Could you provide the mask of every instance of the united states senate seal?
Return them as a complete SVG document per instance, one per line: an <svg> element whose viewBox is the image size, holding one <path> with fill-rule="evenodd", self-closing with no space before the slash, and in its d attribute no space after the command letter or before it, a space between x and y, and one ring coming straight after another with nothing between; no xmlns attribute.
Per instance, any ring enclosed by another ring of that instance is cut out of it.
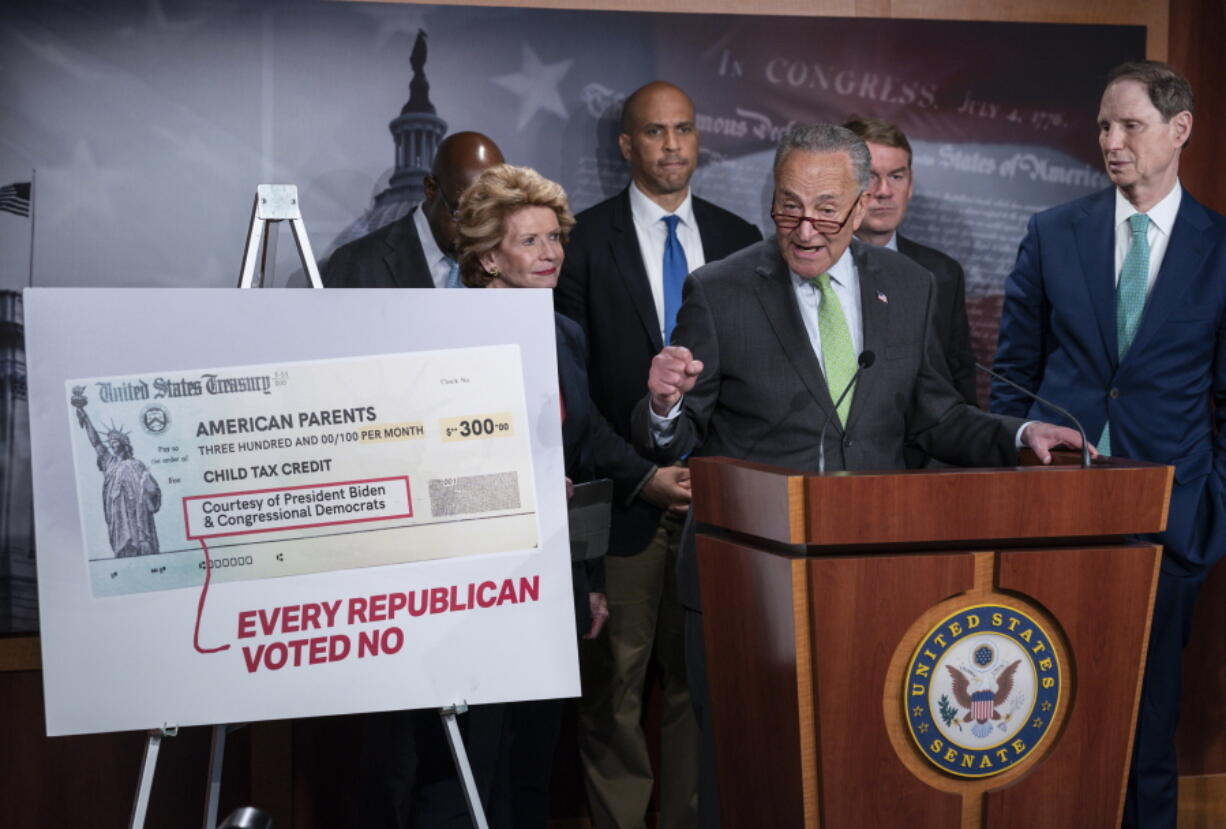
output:
<svg viewBox="0 0 1226 829"><path fill-rule="evenodd" d="M952 776L980 778L1005 772L1029 756L1047 735L1061 702L1062 678L1060 661L1050 636L1034 617L1016 608L993 603L964 607L936 624L921 640L907 667L903 693L906 721L916 745L930 762Z"/></svg>

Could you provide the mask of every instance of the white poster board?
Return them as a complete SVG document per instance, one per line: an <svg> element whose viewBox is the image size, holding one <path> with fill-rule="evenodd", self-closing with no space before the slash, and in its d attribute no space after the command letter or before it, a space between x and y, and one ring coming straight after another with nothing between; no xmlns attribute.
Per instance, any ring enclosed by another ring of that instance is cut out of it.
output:
<svg viewBox="0 0 1226 829"><path fill-rule="evenodd" d="M551 296L545 291L32 289L25 294L39 588L47 727L51 736L578 695L579 689Z"/></svg>

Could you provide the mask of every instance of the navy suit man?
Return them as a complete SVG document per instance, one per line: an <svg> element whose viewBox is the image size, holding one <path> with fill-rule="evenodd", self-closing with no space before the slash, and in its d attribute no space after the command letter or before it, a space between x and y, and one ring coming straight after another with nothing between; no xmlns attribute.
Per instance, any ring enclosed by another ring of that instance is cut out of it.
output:
<svg viewBox="0 0 1226 829"><path fill-rule="evenodd" d="M1147 61L1121 65L1110 73L1098 116L1100 146L1113 188L1033 216L1007 284L996 367L1002 374L1073 412L1104 453L1169 464L1176 467L1167 530L1151 539L1164 546L1125 808L1124 826L1157 829L1176 826L1177 784L1174 738L1180 704L1181 652L1187 640L1196 594L1207 571L1223 552L1223 482L1226 470L1226 270L1226 218L1201 206L1182 187L1177 176L1180 154L1191 133L1193 100L1189 83L1165 64ZM1062 421L1062 416L998 383L993 386L993 411Z"/></svg>
<svg viewBox="0 0 1226 829"><path fill-rule="evenodd" d="M691 194L689 183L697 164L699 140L692 103L682 90L666 82L653 82L632 93L624 103L619 147L630 165L632 183L618 195L579 214L556 291L556 308L584 326L590 346L588 369L593 400L616 431L629 440L631 410L642 395L651 359L666 344L680 300L680 287L688 270L724 257L762 237L752 224ZM698 738L685 675L681 615L674 572L683 513L689 501L688 470L665 465L640 486L617 488L606 568L610 616L608 636L585 644L581 653L584 685L580 719L580 748L594 824L599 829L642 829L651 796L653 771L640 721L648 666L654 664L663 689L659 815L660 829L683 829L694 825Z"/></svg>

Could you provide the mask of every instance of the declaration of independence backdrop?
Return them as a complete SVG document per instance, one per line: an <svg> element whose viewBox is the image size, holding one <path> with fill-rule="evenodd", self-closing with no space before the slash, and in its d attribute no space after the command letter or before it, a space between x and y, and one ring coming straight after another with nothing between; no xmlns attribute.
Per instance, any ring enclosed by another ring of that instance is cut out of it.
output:
<svg viewBox="0 0 1226 829"><path fill-rule="evenodd" d="M654 78L670 79L694 98L703 147L694 190L768 230L769 168L774 141L792 124L871 114L895 121L909 134L915 151L916 193L904 232L957 257L967 269L969 305L980 357L993 353L1001 287L1030 213L1105 186L1092 124L1104 72L1113 64L1146 54L1142 27L835 18L757 17L318 2L131 2L11 4L1 25L0 185L33 180L32 217L0 213L0 289L40 286L234 286L254 187L267 181L296 183L316 253L323 259L336 245L404 214L420 196L419 183L439 134L471 128L492 135L511 161L536 167L565 186L577 211L617 192L627 179L615 142L621 102L632 89ZM0 397L0 452L6 460L0 514L0 629L31 629L35 619L19 301L9 294L5 309L4 395ZM291 243L278 250L276 284L301 282ZM428 84L427 106L403 113L414 74Z"/></svg>

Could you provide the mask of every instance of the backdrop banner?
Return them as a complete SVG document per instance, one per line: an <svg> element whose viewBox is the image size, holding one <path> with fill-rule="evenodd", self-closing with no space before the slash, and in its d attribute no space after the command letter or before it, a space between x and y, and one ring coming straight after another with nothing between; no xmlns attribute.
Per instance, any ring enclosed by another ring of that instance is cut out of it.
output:
<svg viewBox="0 0 1226 829"><path fill-rule="evenodd" d="M252 194L257 183L297 183L305 222L322 259L341 244L405 215L421 197L421 182L440 136L456 130L480 130L496 140L510 162L532 166L564 185L576 212L620 191L629 177L616 143L622 101L638 86L659 77L681 85L694 99L702 145L694 191L772 232L768 212L772 149L782 131L795 124L867 115L895 121L914 145L915 193L903 233L956 257L966 268L968 305L978 357L991 360L1004 280L1030 214L1107 186L1096 142L1095 114L1106 71L1119 62L1145 56L1145 31L1138 27L801 17L632 13L335 2L114 2L103 5L27 1L7 4L0 31L5 70L0 76L0 184L33 182L30 215L0 212L0 289L39 286L227 287L236 283ZM0 439L0 457L12 457L0 527L10 564L0 561L0 603L9 571L18 590L32 590L24 395L0 395ZM279 245L277 282L302 283L292 244ZM0 365L17 389L23 361L19 344Z"/></svg>

